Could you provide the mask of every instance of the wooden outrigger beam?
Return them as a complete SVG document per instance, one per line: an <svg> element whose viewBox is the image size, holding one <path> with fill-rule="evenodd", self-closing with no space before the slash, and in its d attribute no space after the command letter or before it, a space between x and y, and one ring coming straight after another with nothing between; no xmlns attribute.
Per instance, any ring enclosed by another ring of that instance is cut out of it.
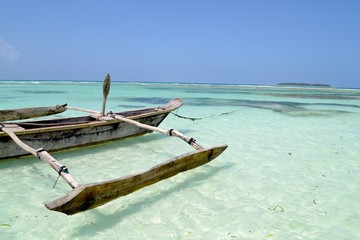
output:
<svg viewBox="0 0 360 240"><path fill-rule="evenodd" d="M48 152L41 148L39 149L35 149L26 144L17 137L16 134L9 129L3 125L0 124L0 130L4 132L12 138L14 142L20 146L21 148L42 160L50 165L54 170L58 172L61 177L73 188L75 188L79 186L80 185L70 174L66 166L63 165L49 154Z"/></svg>
<svg viewBox="0 0 360 240"><path fill-rule="evenodd" d="M70 215L100 206L115 199L129 194L142 188L173 176L181 172L195 168L211 161L221 154L227 147L226 144L222 146L199 150L181 155L158 165L144 172L98 183L82 184L63 197L45 204L48 209L61 212Z"/></svg>

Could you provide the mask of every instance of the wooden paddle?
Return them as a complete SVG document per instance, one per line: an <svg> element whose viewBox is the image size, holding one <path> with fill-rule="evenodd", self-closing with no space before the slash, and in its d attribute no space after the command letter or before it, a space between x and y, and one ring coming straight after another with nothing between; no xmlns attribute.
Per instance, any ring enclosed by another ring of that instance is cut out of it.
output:
<svg viewBox="0 0 360 240"><path fill-rule="evenodd" d="M103 117L105 114L105 108L107 97L109 93L110 89L110 76L111 75L107 74L104 80L103 85L103 101L102 111L101 113Z"/></svg>

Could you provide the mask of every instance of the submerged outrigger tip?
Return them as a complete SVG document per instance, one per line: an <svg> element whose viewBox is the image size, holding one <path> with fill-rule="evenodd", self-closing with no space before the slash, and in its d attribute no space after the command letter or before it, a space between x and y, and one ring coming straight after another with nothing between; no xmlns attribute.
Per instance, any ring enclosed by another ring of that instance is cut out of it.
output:
<svg viewBox="0 0 360 240"><path fill-rule="evenodd" d="M48 209L65 213L69 215L95 208L115 199L129 194L150 185L171 177L181 172L198 167L211 161L217 157L226 149L228 145L223 145L215 147L204 148L197 143L194 138L186 136L174 129L166 130L157 127L166 117L169 113L182 105L182 100L178 98L172 100L163 106L119 113L110 113L105 115L106 100L110 89L110 74L105 77L103 88L103 94L104 98L102 112L63 105L54 107L10 110L16 114L8 115L9 111L5 110L5 121L35 117L58 113L69 109L90 112L90 116L26 122L0 122L0 159L19 156L27 154L31 154L50 165L69 185L73 190L66 195L60 198L45 204ZM196 150L173 158L138 174L120 177L112 180L95 183L81 184L75 180L66 167L48 153L45 149L49 151L81 146L146 134L150 132L157 132L168 136L180 138ZM36 148L27 145L33 138ZM18 137L27 139L26 144ZM0 120L2 119L0 110ZM9 137L13 140L9 142Z"/></svg>

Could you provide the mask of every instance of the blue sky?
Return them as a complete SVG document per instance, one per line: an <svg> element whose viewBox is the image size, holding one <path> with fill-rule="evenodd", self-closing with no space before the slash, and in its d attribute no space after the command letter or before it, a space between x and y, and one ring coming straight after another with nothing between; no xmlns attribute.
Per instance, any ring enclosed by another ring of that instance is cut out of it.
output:
<svg viewBox="0 0 360 240"><path fill-rule="evenodd" d="M290 0L284 1L232 0L184 0L180 1L140 0L97 1L93 0L31 1L2 1L0 11L0 80L102 80L106 73L110 73L113 80L125 81L219 83L240 84L275 84L281 82L327 83L339 87L360 87L360 1L342 0Z"/></svg>

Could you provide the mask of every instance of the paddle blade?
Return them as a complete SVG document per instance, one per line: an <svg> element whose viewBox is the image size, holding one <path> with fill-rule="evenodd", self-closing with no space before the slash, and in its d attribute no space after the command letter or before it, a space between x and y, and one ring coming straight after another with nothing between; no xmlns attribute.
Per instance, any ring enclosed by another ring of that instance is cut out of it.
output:
<svg viewBox="0 0 360 240"><path fill-rule="evenodd" d="M103 117L105 114L105 109L107 97L109 93L110 89L110 76L111 75L107 74L104 80L103 85L103 101L102 111L101 113Z"/></svg>
<svg viewBox="0 0 360 240"><path fill-rule="evenodd" d="M104 99L107 98L108 95L110 90L110 74L107 74L104 80L103 85L103 93Z"/></svg>

